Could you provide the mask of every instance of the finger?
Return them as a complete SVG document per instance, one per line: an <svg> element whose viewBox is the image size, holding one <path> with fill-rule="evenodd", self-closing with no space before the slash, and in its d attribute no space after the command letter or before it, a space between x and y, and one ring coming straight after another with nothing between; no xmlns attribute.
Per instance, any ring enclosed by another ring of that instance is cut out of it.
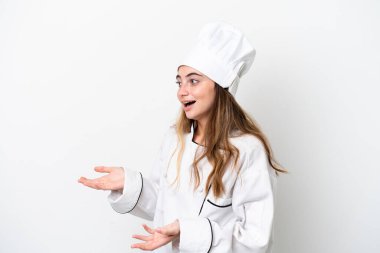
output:
<svg viewBox="0 0 380 253"><path fill-rule="evenodd" d="M170 236L176 234L176 230L173 226L169 225L166 226L158 228L156 228L156 231L162 234Z"/></svg>
<svg viewBox="0 0 380 253"><path fill-rule="evenodd" d="M83 181L87 178L83 177L80 177L78 180L79 183L83 183Z"/></svg>
<svg viewBox="0 0 380 253"><path fill-rule="evenodd" d="M80 179L80 183L81 183L86 186L91 188L99 190L99 189L103 189L104 187L104 183L101 182L97 179L88 179L83 177Z"/></svg>
<svg viewBox="0 0 380 253"><path fill-rule="evenodd" d="M176 230L171 228L157 228L156 231L161 234L168 236L176 236L174 235L178 234Z"/></svg>
<svg viewBox="0 0 380 253"><path fill-rule="evenodd" d="M78 182L83 184L87 186L89 186L89 185L91 181L91 180L88 179L84 177L80 177L78 181Z"/></svg>
<svg viewBox="0 0 380 253"><path fill-rule="evenodd" d="M173 236L169 236L165 237L159 238L154 238L151 240L147 242L143 243L139 243L131 245L131 248L138 248L144 250L153 250L163 246L171 241L176 237Z"/></svg>
<svg viewBox="0 0 380 253"><path fill-rule="evenodd" d="M157 228L156 231L161 234L170 236L171 235L173 234L167 229L163 228Z"/></svg>
<svg viewBox="0 0 380 253"><path fill-rule="evenodd" d="M104 173L110 173L112 171L111 167L99 166L97 166L93 169L97 172Z"/></svg>
<svg viewBox="0 0 380 253"><path fill-rule="evenodd" d="M132 235L132 239L133 238L145 241L150 241L154 238L151 236L137 235Z"/></svg>
<svg viewBox="0 0 380 253"><path fill-rule="evenodd" d="M172 223L162 227L156 228L156 231L162 234L167 235L169 236L178 234L179 232L179 227L177 221L176 221Z"/></svg>
<svg viewBox="0 0 380 253"><path fill-rule="evenodd" d="M144 229L149 233L152 234L154 234L155 230L151 228L145 224L143 224Z"/></svg>
<svg viewBox="0 0 380 253"><path fill-rule="evenodd" d="M162 234L167 235L167 231L163 228L158 228L154 229L159 233Z"/></svg>
<svg viewBox="0 0 380 253"><path fill-rule="evenodd" d="M145 244L147 243L136 243L138 244L133 244L132 243L131 248L138 248L142 250L151 250L151 248L147 247L149 246Z"/></svg>

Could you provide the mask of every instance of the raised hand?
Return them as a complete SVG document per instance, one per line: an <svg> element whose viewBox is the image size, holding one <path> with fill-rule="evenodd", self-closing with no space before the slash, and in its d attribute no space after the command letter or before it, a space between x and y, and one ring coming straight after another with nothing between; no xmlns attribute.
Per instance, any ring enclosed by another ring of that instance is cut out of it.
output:
<svg viewBox="0 0 380 253"><path fill-rule="evenodd" d="M180 233L180 229L178 220L174 221L174 222L157 229L153 229L148 226L144 224L143 225L144 229L151 235L146 236L142 235L134 235L131 237L145 241L142 243L137 243L132 245L131 248L138 248L142 250L146 250L150 251L158 248L162 246L179 237Z"/></svg>
<svg viewBox="0 0 380 253"><path fill-rule="evenodd" d="M104 173L108 173L108 174L98 178L92 179L88 179L84 177L79 178L77 182L81 183L86 186L99 190L117 190L122 191L124 187L124 171L123 167L112 167L98 166L93 169L97 172Z"/></svg>

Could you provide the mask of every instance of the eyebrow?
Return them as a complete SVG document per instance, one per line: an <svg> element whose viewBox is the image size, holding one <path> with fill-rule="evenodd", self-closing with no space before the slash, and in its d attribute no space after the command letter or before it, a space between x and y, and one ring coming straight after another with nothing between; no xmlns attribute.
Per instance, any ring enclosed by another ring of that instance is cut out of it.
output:
<svg viewBox="0 0 380 253"><path fill-rule="evenodd" d="M188 77L192 75L197 75L202 77L203 76L194 72L188 74L184 77ZM177 78L181 78L180 75L177 75L176 78L177 80Z"/></svg>

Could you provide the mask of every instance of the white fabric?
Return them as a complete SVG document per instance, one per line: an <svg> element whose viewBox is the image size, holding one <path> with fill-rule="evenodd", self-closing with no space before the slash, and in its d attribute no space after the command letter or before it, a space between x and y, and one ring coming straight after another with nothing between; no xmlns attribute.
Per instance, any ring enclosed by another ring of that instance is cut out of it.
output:
<svg viewBox="0 0 380 253"><path fill-rule="evenodd" d="M249 41L240 30L233 26L224 22L212 22L205 25L198 34L196 45L191 49L179 65L186 65L196 69L204 74L224 88L229 87L229 92L233 95L235 95L240 79L250 68L254 59L256 51Z"/></svg>
<svg viewBox="0 0 380 253"><path fill-rule="evenodd" d="M233 252L246 253L271 253L273 233L274 197L276 185L276 177L275 172L269 165L263 145L256 137L249 135L231 138L231 142L240 150L239 162L241 169L239 176L231 169L227 171L223 178L226 192L222 197L217 199L210 191L205 201L205 184L212 167L206 159L201 160L200 165L201 186L193 192L193 185L189 185L193 159L196 152L205 148L192 142L194 130L193 126L190 134L185 135L186 145L181 166L181 176L178 188L170 186L176 175L176 153L170 162L171 155L176 146L177 136L172 126L165 135L159 152L149 177L141 177L140 173L129 168L125 168L126 173L124 189L122 193L118 191L112 191L108 198L113 209L120 213L128 213L153 221L155 228L171 223L178 218L180 225L180 236L178 240L153 251L162 253L177 252L191 252L204 253L208 252L227 253Z"/></svg>

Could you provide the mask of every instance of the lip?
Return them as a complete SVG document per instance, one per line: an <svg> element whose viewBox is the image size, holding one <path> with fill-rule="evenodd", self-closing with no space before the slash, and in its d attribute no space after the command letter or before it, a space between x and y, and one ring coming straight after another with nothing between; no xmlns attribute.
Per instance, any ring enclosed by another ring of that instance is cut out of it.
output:
<svg viewBox="0 0 380 253"><path fill-rule="evenodd" d="M188 111L191 110L191 109L196 102L188 106L187 105L186 107L184 103L183 106L184 111Z"/></svg>

